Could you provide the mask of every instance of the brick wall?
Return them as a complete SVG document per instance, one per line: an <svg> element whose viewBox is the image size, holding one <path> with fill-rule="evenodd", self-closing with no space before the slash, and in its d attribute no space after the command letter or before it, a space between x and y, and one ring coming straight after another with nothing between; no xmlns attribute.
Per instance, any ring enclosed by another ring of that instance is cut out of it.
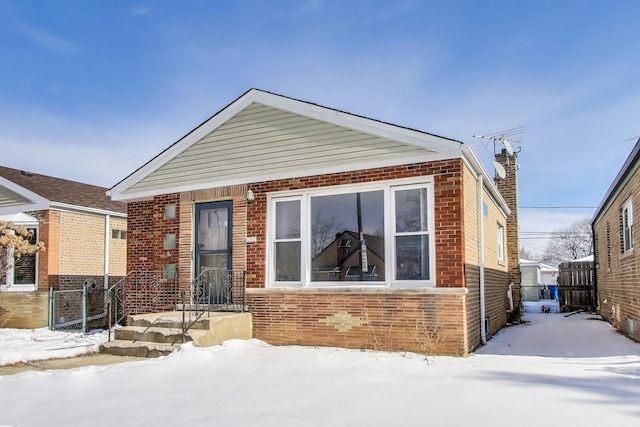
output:
<svg viewBox="0 0 640 427"><path fill-rule="evenodd" d="M146 200L144 201L129 202L127 205L128 230L127 247L127 272L136 271L153 271L155 262L154 257L153 237L154 235L154 200Z"/></svg>
<svg viewBox="0 0 640 427"><path fill-rule="evenodd" d="M36 292L4 292L0 293L0 328L40 328L48 326L49 300L49 293L46 291L38 291Z"/></svg>
<svg viewBox="0 0 640 427"><path fill-rule="evenodd" d="M519 254L520 250L519 239L518 208L517 164L517 155L509 156L504 151L496 155L496 161L500 163L505 168L506 174L505 178L497 181L497 187L507 203L511 211L506 224L506 244L507 258L509 269L509 280L514 283L513 294L514 303L517 311L520 304L520 289L521 277L519 265Z"/></svg>
<svg viewBox="0 0 640 427"><path fill-rule="evenodd" d="M60 212L60 230L59 275L104 275L105 224L105 217L100 215L94 215L66 212Z"/></svg>
<svg viewBox="0 0 640 427"><path fill-rule="evenodd" d="M486 332L488 339L507 323L507 311L509 307L507 295L508 285L508 273L504 270L498 270L487 268L485 270L485 318L488 319L489 326ZM468 292L467 301L467 313L469 325L468 348L472 351L481 345L480 306L480 271L478 266L472 265L466 265L465 267Z"/></svg>
<svg viewBox="0 0 640 427"><path fill-rule="evenodd" d="M44 243L45 251L38 253L38 290L43 291L48 291L50 287L57 289L59 285L58 280L59 271L60 241L60 211L55 211L48 210L44 211L30 212L31 215L39 219L39 234L38 239Z"/></svg>
<svg viewBox="0 0 640 427"><path fill-rule="evenodd" d="M462 160L455 159L444 161L432 162L315 176L255 183L249 186L255 195L255 201L247 206L247 236L256 236L257 242L247 248L248 287L258 288L266 285L266 255L267 193L292 190L317 188L338 185L363 183L393 179L426 176L433 176L434 180L435 217L436 271L435 283L437 287L464 287L464 252L462 178Z"/></svg>
<svg viewBox="0 0 640 427"><path fill-rule="evenodd" d="M246 186L234 186L220 189L203 190L157 196L150 200L128 203L128 232L127 271L164 271L165 264L176 264L181 288L186 288L194 276L193 268L194 264L193 255L194 242L193 229L194 204L216 201L232 200L232 244L233 250L232 269L246 269ZM164 249L164 234L176 234L176 249ZM166 219L164 213L167 204L176 204L176 219Z"/></svg>
<svg viewBox="0 0 640 427"><path fill-rule="evenodd" d="M121 277L126 275L126 263L127 239L117 238L112 237L110 232L109 241L109 275ZM110 217L110 230L122 230L126 232L127 228L127 220L122 218L118 218Z"/></svg>
<svg viewBox="0 0 640 427"><path fill-rule="evenodd" d="M178 234L177 258L182 285L192 277L193 219L193 204L217 200L233 200L234 243L233 268L247 269L248 302L253 318L255 336L274 344L300 344L415 351L457 355L466 354L479 343L479 331L469 337L469 329L479 330L479 301L477 288L472 287L472 307L468 306L469 291L465 287L470 276L465 272L465 249L470 248L477 254L477 244L468 246L465 242L462 184L463 166L461 159L450 160L256 183L245 186L229 187L161 196L150 200L128 203L129 224L128 270L161 269L168 258L161 248L163 234L170 231ZM329 289L280 289L266 288L266 255L267 193L413 177L434 177L436 288L421 290L353 288ZM491 303L488 312L492 319L492 331L503 324L499 310L504 318L506 288L500 305ZM178 203L179 220L166 222L163 218L164 203ZM499 287L495 295L502 294L504 277L489 278L488 297L493 302L493 284ZM247 205L245 198L247 187L255 193L255 200ZM246 244L246 236L255 237L255 243ZM477 228L471 224L470 235L477 234Z"/></svg>
<svg viewBox="0 0 640 427"><path fill-rule="evenodd" d="M355 289L304 289L300 290L274 289L252 289L248 291L247 299L253 319L253 332L255 337L275 345L301 345L334 346L347 348L395 351L407 351L430 354L465 355L468 351L466 343L465 289L394 290L353 288Z"/></svg>
<svg viewBox="0 0 640 427"><path fill-rule="evenodd" d="M640 266L640 239L634 225L635 245L633 250L623 253L623 246L621 212L622 207L631 197L633 205L633 224L640 224L640 172L636 172L630 178L595 225L597 294L599 313L618 330L636 341L640 342ZM629 325L630 319L633 323L634 334L630 334Z"/></svg>
<svg viewBox="0 0 640 427"><path fill-rule="evenodd" d="M506 228L507 220L503 212L499 210L485 189L482 199L487 206L486 213L483 206L478 206L478 189L476 177L469 169L465 167L464 192L465 229L465 281L468 292L466 304L469 328L467 345L471 352L481 345L480 284L480 257L479 253L480 235L478 217L479 211L483 222L484 234L484 247L485 317L488 321L487 338L489 338L507 323L508 304L507 293L509 280L508 273L508 259L504 262L499 262L497 251L497 224L499 223ZM485 187L492 183L484 182Z"/></svg>

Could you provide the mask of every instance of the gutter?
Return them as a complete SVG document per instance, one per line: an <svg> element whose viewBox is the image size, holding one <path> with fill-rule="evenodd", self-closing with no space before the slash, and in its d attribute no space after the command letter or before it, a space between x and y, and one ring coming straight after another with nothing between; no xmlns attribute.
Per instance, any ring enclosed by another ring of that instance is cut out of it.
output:
<svg viewBox="0 0 640 427"><path fill-rule="evenodd" d="M49 205L48 209L56 209L66 211L89 213L104 215L108 215L117 217L126 218L127 214L126 213L107 210L98 208L84 207L65 203L52 201Z"/></svg>

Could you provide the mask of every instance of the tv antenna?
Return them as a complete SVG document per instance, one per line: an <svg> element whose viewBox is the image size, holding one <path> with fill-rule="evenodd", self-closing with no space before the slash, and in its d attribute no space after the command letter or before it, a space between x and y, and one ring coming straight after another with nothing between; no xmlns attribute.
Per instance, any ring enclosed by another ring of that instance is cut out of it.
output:
<svg viewBox="0 0 640 427"><path fill-rule="evenodd" d="M521 151L521 146L520 148L521 140L519 139L512 139L511 136L518 135L524 132L524 127L519 127L484 135L473 135L473 137L493 141L493 159L494 157L493 166L494 166L496 179L504 179L506 176L506 171L503 165L495 160L498 146L502 145L506 153L507 165L508 165L511 157ZM513 149L513 144L518 144L517 151Z"/></svg>

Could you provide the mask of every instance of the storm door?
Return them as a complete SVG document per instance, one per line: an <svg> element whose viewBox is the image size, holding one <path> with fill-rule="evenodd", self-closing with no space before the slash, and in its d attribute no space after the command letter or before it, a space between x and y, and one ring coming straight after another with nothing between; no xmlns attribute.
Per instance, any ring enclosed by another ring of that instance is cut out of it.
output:
<svg viewBox="0 0 640 427"><path fill-rule="evenodd" d="M195 233L195 257L196 263L195 276L197 276L203 271L209 269L222 269L227 270L231 269L232 243L232 201L223 201L221 202L216 202L196 204L195 221L196 228Z"/></svg>

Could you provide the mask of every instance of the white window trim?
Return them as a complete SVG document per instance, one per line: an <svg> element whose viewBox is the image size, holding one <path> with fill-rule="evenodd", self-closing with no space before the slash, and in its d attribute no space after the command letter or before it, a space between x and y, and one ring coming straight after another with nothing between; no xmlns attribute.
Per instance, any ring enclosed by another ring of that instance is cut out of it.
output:
<svg viewBox="0 0 640 427"><path fill-rule="evenodd" d="M407 288L428 286L435 287L435 253L434 218L435 214L434 205L434 193L433 184L422 181L420 183L412 184L392 184L390 187L391 196L389 198L388 209L390 212L389 217L389 240L385 235L386 251L388 245L388 251L391 264L389 269L391 276L391 286L396 287ZM429 280L396 280L396 251L395 238L399 235L411 235L429 235ZM402 233L398 234L395 228L396 220L395 213L395 192L399 190L405 190L423 188L426 186L427 190L427 232ZM385 226L385 233L387 231Z"/></svg>
<svg viewBox="0 0 640 427"><path fill-rule="evenodd" d="M301 194L285 195L281 197L270 197L268 194L267 215L267 225L268 229L267 238L268 243L266 248L267 268L267 284L273 287L284 288L292 287L299 288L306 282L306 274L307 268L305 264L304 248L302 245L306 238L306 230L301 226L299 239L276 239L276 202L300 201L301 211L301 224L306 216L305 211L306 207ZM279 282L275 280L275 254L274 249L276 241L280 242L291 241L297 241L301 241L301 273L300 281L281 281Z"/></svg>
<svg viewBox="0 0 640 427"><path fill-rule="evenodd" d="M374 182L333 186L276 192L267 194L267 210L266 281L265 286L269 288L346 288L364 287L415 288L435 287L437 274L436 270L434 181L433 176L416 177ZM384 191L385 239L385 275L384 280L360 282L314 282L310 281L311 257L311 246L309 242L309 225L311 220L310 203L310 198L314 196L347 194L356 192L377 191ZM395 235L395 213L392 192L399 187L406 189L427 187L429 251L429 280L421 281L395 280L395 247L393 243ZM275 282L275 261L274 252L276 220L275 215L275 206L278 201L301 200L301 228L300 233L302 245L301 254L301 282Z"/></svg>
<svg viewBox="0 0 640 427"><path fill-rule="evenodd" d="M632 252L634 248L633 217L633 206L632 199L630 198L622 205L623 228L622 232L623 236L623 253L628 253ZM628 242L627 233L627 229L630 229L630 242ZM629 213L625 216L625 211ZM628 217L628 225L626 220Z"/></svg>
<svg viewBox="0 0 640 427"><path fill-rule="evenodd" d="M15 284L15 269L13 263L6 274L6 283L0 284L0 292L32 292L37 290L39 274L39 254L37 251L35 254L35 276L34 274L35 283L31 284ZM36 238L39 239L39 227L30 223L26 223L24 224L17 224L15 225L23 226L28 229L35 229ZM13 257L13 250L10 248L10 256Z"/></svg>
<svg viewBox="0 0 640 427"><path fill-rule="evenodd" d="M505 227L499 222L497 222L497 260L499 264L504 264L505 260Z"/></svg>

